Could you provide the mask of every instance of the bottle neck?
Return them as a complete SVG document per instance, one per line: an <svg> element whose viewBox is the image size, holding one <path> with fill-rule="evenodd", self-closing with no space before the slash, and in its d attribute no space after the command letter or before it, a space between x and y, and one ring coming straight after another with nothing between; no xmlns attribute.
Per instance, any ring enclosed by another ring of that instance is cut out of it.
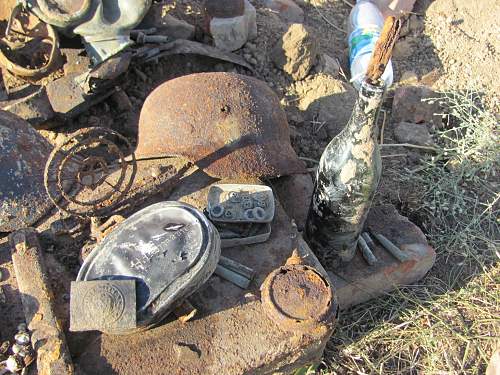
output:
<svg viewBox="0 0 500 375"><path fill-rule="evenodd" d="M385 91L384 87L372 85L364 81L361 86L359 91L357 100L350 120L346 128L346 130L356 143L361 142L366 142L371 139L376 139L378 132L377 120L379 111L383 100L383 96Z"/></svg>

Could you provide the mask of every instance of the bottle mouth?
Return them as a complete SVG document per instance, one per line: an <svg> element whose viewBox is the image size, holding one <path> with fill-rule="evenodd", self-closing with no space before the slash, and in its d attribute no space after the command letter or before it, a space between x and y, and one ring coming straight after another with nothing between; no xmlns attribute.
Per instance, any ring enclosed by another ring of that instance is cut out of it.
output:
<svg viewBox="0 0 500 375"><path fill-rule="evenodd" d="M360 88L363 94L371 96L376 95L382 95L385 91L386 87L383 81L379 81L382 83L378 84L374 84L370 83L365 79L361 82L361 86Z"/></svg>
<svg viewBox="0 0 500 375"><path fill-rule="evenodd" d="M381 105L383 97L385 90L385 86L383 83L379 85L374 85L370 83L363 79L359 92L359 99L365 102L369 110L373 110L377 108Z"/></svg>

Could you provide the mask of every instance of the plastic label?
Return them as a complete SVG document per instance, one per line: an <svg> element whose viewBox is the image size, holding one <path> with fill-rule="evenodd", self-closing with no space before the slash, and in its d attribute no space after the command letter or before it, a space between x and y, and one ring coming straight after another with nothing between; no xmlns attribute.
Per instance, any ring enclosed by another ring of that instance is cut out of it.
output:
<svg viewBox="0 0 500 375"><path fill-rule="evenodd" d="M380 32L378 28L375 27L371 28L366 28L354 30L351 34L349 39L350 51L349 58L349 62L351 65L353 61L357 56L369 53L371 54L375 47L376 42L380 36Z"/></svg>

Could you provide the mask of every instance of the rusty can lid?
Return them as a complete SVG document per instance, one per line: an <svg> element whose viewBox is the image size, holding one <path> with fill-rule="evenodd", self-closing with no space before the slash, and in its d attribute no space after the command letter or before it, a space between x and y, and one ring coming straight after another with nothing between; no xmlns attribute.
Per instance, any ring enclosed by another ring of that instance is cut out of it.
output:
<svg viewBox="0 0 500 375"><path fill-rule="evenodd" d="M314 329L321 326L328 326L333 325L338 306L329 281L316 270L310 266L294 264L282 266L271 273L266 279L261 287L262 297L262 302L269 317L284 330L298 330L313 333Z"/></svg>

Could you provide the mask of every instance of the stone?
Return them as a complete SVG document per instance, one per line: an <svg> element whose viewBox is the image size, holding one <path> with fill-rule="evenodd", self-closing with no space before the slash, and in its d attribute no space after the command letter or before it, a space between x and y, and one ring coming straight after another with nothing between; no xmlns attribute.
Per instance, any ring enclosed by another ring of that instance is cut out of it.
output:
<svg viewBox="0 0 500 375"><path fill-rule="evenodd" d="M291 25L288 30L278 42L273 49L271 53L271 58L276 66L290 75L295 81L304 79L308 74L314 64L316 63L318 50L318 43L316 39L306 28L303 24L296 23Z"/></svg>
<svg viewBox="0 0 500 375"><path fill-rule="evenodd" d="M393 57L396 59L404 59L410 56L412 56L411 55L413 51L413 47L409 38L404 38L399 40L398 40L395 45L393 52Z"/></svg>
<svg viewBox="0 0 500 375"><path fill-rule="evenodd" d="M400 143L406 143L424 146L426 145L428 146L433 144L431 136L425 124L417 124L405 122L401 122L395 126L394 131L394 135L396 140Z"/></svg>
<svg viewBox="0 0 500 375"><path fill-rule="evenodd" d="M338 60L335 59L326 54L322 54L319 58L319 61L316 70L318 72L330 75L334 78L338 78L340 74L341 67L338 61Z"/></svg>
<svg viewBox="0 0 500 375"><path fill-rule="evenodd" d="M414 84L418 83L418 77L416 73L412 71L407 71L403 72L400 79L400 83L409 84Z"/></svg>
<svg viewBox="0 0 500 375"><path fill-rule="evenodd" d="M160 3L156 4L152 4L150 9L141 23L136 29L143 29L156 28L157 30L156 35L163 35L168 36L174 39L193 39L195 35L195 27L185 21L177 19L168 13L165 4Z"/></svg>
<svg viewBox="0 0 500 375"><path fill-rule="evenodd" d="M286 22L295 23L302 23L304 20L304 11L292 0L266 0L264 3L266 7L272 10L277 12L282 20Z"/></svg>
<svg viewBox="0 0 500 375"><path fill-rule="evenodd" d="M90 58L87 55L84 49L76 49L64 48L60 50L62 54L65 58L66 62L63 67L65 75L69 75L74 73L79 74L86 72L91 64Z"/></svg>
<svg viewBox="0 0 500 375"><path fill-rule="evenodd" d="M400 86L395 91L392 109L392 121L395 123L403 122L416 123L428 123L438 127L441 126L440 106L436 100L430 101L427 99L433 99L438 98L438 94L425 86Z"/></svg>
<svg viewBox="0 0 500 375"><path fill-rule="evenodd" d="M313 121L324 123L329 136L334 137L342 130L350 119L355 102L357 98L357 94L354 88L340 80L334 78L328 75L318 74L309 79L296 83L296 88L297 94L300 99L298 102L298 109L306 113L306 120L310 122Z"/></svg>
<svg viewBox="0 0 500 375"><path fill-rule="evenodd" d="M244 15L230 18L219 18L215 17L210 19L209 24L209 31L217 48L223 51L234 51L239 49L249 40L254 39L257 35L256 11L252 4L246 0L245 1Z"/></svg>
<svg viewBox="0 0 500 375"><path fill-rule="evenodd" d="M119 88L111 97L111 99L114 104L117 111L122 112L128 112L132 110L133 109L133 105L130 99L126 93L126 92L120 89Z"/></svg>
<svg viewBox="0 0 500 375"><path fill-rule="evenodd" d="M415 14L410 15L408 22L409 24L410 33L417 34L421 33L424 30L424 26L423 17Z"/></svg>
<svg viewBox="0 0 500 375"><path fill-rule="evenodd" d="M279 178L273 181L273 187L282 205L286 212L295 222L299 231L304 230L314 187L313 181L310 174L297 174Z"/></svg>

